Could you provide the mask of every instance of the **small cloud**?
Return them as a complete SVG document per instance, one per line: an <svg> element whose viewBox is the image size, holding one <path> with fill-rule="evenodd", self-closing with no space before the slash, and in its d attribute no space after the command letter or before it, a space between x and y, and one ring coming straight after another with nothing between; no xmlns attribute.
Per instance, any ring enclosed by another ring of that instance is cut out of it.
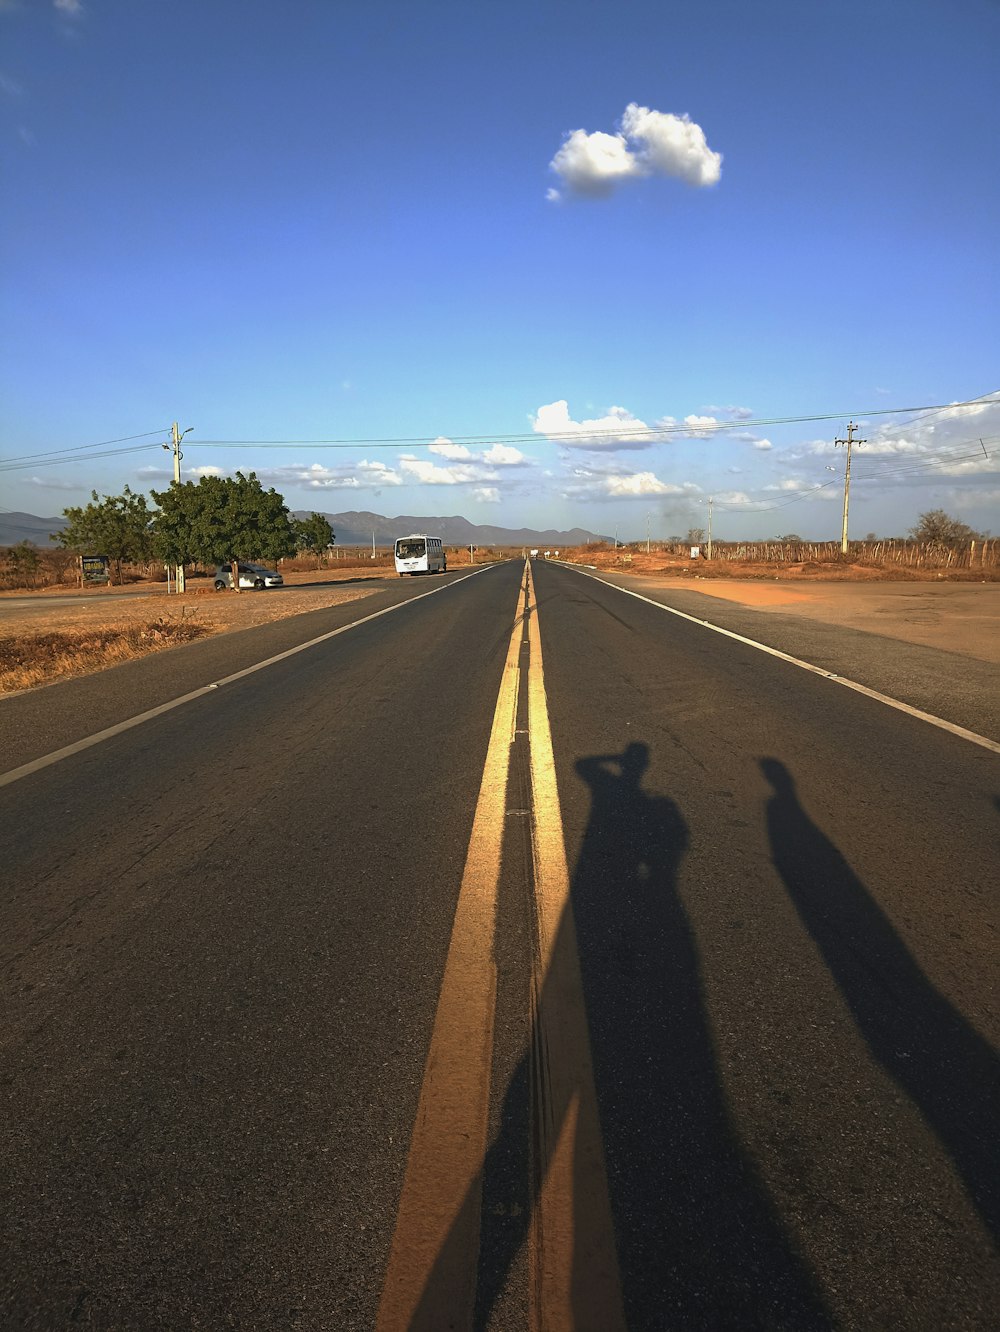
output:
<svg viewBox="0 0 1000 1332"><path fill-rule="evenodd" d="M69 492L76 492L80 490L79 482L75 482L52 476L41 477L33 476L28 479L28 484L42 489Z"/></svg>
<svg viewBox="0 0 1000 1332"><path fill-rule="evenodd" d="M651 472L641 472L628 475L618 475L605 478L605 490L610 497L640 497L650 495L680 494L684 492L682 487L662 482Z"/></svg>
<svg viewBox="0 0 1000 1332"><path fill-rule="evenodd" d="M683 424L689 429L685 432L678 432L678 438L706 439L717 433L721 423L713 416L691 414L685 417Z"/></svg>
<svg viewBox="0 0 1000 1332"><path fill-rule="evenodd" d="M570 417L566 399L540 406L532 420L532 427L535 432L562 444L567 448L597 452L602 451L639 450L650 447L649 426L622 406L611 406L604 417L587 419L577 422Z"/></svg>
<svg viewBox="0 0 1000 1332"><path fill-rule="evenodd" d="M628 148L623 134L609 134L599 131L588 133L581 128L570 132L550 163L550 169L557 174L568 192L582 197L601 198L610 196L621 181L644 174L634 154ZM550 190L548 194L549 200L561 197L558 191Z"/></svg>
<svg viewBox="0 0 1000 1332"><path fill-rule="evenodd" d="M53 4L55 9L62 14L75 18L81 15L83 11L83 7L82 0L53 0Z"/></svg>
<svg viewBox="0 0 1000 1332"><path fill-rule="evenodd" d="M754 449L761 451L767 451L773 448L772 442L765 438L754 440L753 445Z"/></svg>
<svg viewBox="0 0 1000 1332"><path fill-rule="evenodd" d="M695 187L715 185L721 176L721 154L709 149L703 129L686 114L679 116L644 107L633 102L627 106L616 133L578 129L569 132L549 165L569 194L586 198L607 198L624 181L658 175L680 179ZM557 202L562 196L561 190L549 189L547 199Z"/></svg>
<svg viewBox="0 0 1000 1332"><path fill-rule="evenodd" d="M445 458L455 461L469 460L474 456L466 446L454 443L445 437L437 437L428 447L429 451Z"/></svg>
<svg viewBox="0 0 1000 1332"><path fill-rule="evenodd" d="M407 454L400 457L400 469L408 479L423 485L456 485L474 483L495 479L495 474L485 469L477 462L458 462L448 467L441 467L429 461Z"/></svg>
<svg viewBox="0 0 1000 1332"><path fill-rule="evenodd" d="M501 444L495 444L483 453L483 460L488 464L498 466L516 466L528 462L526 456L517 449L513 447Z"/></svg>
<svg viewBox="0 0 1000 1332"><path fill-rule="evenodd" d="M486 503L500 503L500 493L498 488L494 487L478 487L472 491L472 499Z"/></svg>
<svg viewBox="0 0 1000 1332"><path fill-rule="evenodd" d="M745 407L732 405L726 406L710 405L703 408L707 412L719 416L727 416L734 420L747 420L752 418L753 414L752 409Z"/></svg>

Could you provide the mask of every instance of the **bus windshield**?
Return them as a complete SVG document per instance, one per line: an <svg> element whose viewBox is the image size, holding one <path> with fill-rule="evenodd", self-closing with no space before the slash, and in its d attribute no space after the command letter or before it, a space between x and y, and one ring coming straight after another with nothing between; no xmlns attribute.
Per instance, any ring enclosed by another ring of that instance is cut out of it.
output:
<svg viewBox="0 0 1000 1332"><path fill-rule="evenodd" d="M396 556L403 559L421 557L426 554L426 544L423 538L406 540L401 538L396 544Z"/></svg>

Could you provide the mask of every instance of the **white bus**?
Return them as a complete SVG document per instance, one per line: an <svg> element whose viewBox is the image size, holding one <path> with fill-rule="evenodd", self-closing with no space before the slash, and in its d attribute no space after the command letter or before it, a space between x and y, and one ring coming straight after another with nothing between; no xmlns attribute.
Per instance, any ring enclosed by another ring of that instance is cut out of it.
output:
<svg viewBox="0 0 1000 1332"><path fill-rule="evenodd" d="M408 574L415 575L420 573L447 572L446 554L441 539L421 534L412 534L396 540L394 553L396 570L400 577Z"/></svg>

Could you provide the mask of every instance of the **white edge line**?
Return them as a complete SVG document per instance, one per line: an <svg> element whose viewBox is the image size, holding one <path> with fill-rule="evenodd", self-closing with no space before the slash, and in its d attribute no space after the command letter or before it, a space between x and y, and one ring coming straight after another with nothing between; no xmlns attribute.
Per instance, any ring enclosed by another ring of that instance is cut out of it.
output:
<svg viewBox="0 0 1000 1332"><path fill-rule="evenodd" d="M427 597L459 585L468 578L499 566L493 564L486 565L463 577L376 612L312 639L209 684L146 711L0 775L0 788L74 755L222 687L236 682L257 672L387 614L399 610Z"/></svg>
<svg viewBox="0 0 1000 1332"><path fill-rule="evenodd" d="M840 675L823 669L762 643L654 600L630 589L618 586L601 577L586 572L579 566L566 563L563 567L572 568L585 576L678 617L754 648L914 717L995 753L1000 755L1000 744L986 737L885 695Z"/></svg>

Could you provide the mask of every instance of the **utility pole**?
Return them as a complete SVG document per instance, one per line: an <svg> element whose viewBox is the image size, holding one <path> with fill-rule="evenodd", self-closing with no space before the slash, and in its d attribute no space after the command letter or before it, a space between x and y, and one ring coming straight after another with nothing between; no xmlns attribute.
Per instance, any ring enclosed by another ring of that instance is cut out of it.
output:
<svg viewBox="0 0 1000 1332"><path fill-rule="evenodd" d="M708 530L707 553L707 558L710 562L712 558L712 530L713 516L714 496L710 496L708 502Z"/></svg>
<svg viewBox="0 0 1000 1332"><path fill-rule="evenodd" d="M647 536L646 544L647 550L647 555L650 554L650 514L647 510L646 518Z"/></svg>
<svg viewBox="0 0 1000 1332"><path fill-rule="evenodd" d="M183 454L180 447L183 437L194 428L188 428L183 432L179 432L179 424L175 421L172 426L172 443L162 445L163 449L173 449L173 479L175 484L179 485L181 477L180 465ZM175 569L175 592L184 593L186 589L184 568L183 564L176 564Z"/></svg>
<svg viewBox="0 0 1000 1332"><path fill-rule="evenodd" d="M848 549L848 522L849 494L851 467L851 451L854 444L863 445L867 440L854 438L854 432L857 428L852 420L849 425L846 439L835 438L835 446L846 445L846 459L841 550L842 554L846 554Z"/></svg>

